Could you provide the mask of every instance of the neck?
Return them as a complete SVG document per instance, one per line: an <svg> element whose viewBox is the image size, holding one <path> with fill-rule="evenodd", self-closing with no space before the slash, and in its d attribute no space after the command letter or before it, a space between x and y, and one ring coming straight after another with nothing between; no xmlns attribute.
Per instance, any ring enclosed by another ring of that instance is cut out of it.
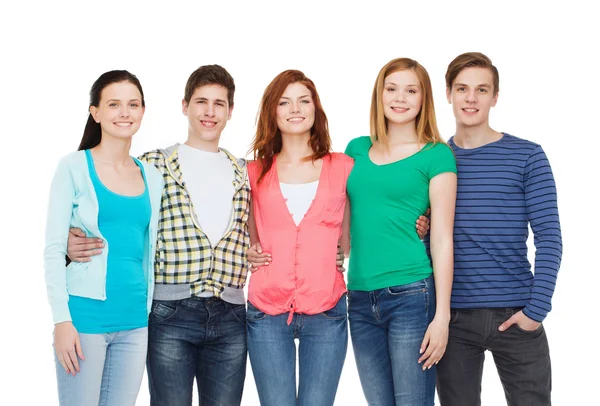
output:
<svg viewBox="0 0 600 406"><path fill-rule="evenodd" d="M282 149L278 155L278 159L291 162L300 162L313 155L313 151L309 144L310 136L310 132L302 135L295 135L282 134Z"/></svg>
<svg viewBox="0 0 600 406"><path fill-rule="evenodd" d="M219 137L213 140L204 140L194 136L188 133L188 137L185 144L193 148L204 151L209 152L219 152Z"/></svg>
<svg viewBox="0 0 600 406"><path fill-rule="evenodd" d="M465 126L457 123L456 129L456 133L453 140L456 145L462 148L468 148L466 149L474 148L497 141L502 138L502 134L492 129L487 122L477 126Z"/></svg>
<svg viewBox="0 0 600 406"><path fill-rule="evenodd" d="M413 143L418 141L418 137L416 129L416 122L413 120L412 122L399 124L388 122L387 131L389 141L389 145L408 143Z"/></svg>
<svg viewBox="0 0 600 406"><path fill-rule="evenodd" d="M131 145L131 138L123 139L115 138L103 133L101 141L96 147L92 148L93 155L96 159L105 163L110 163L116 166L124 166L131 163L131 158L129 154Z"/></svg>

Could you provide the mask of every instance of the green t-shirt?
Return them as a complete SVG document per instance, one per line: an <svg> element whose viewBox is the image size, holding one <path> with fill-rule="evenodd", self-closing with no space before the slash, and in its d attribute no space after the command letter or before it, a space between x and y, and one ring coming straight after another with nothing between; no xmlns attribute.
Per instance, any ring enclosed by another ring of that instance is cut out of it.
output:
<svg viewBox="0 0 600 406"><path fill-rule="evenodd" d="M350 200L351 214L351 248L348 278L348 288L352 290L368 291L415 282L431 275L432 267L424 245L417 234L415 224L418 217L426 212L430 205L429 196L429 183L432 178L441 173L448 172L456 173L456 163L452 150L444 143L428 144L418 152L408 157L390 164L376 165L370 159L368 153L372 145L370 137L360 137L351 141L344 152L356 161L347 183L347 193Z"/></svg>

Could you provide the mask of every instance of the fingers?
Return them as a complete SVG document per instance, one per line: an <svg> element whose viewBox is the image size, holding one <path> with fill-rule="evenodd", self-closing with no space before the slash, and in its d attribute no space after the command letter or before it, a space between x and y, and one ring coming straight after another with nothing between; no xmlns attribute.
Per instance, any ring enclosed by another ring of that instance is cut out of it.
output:
<svg viewBox="0 0 600 406"><path fill-rule="evenodd" d="M69 351L62 351L58 357L61 364L65 369L65 370L68 374L75 375L75 368L73 364L72 360L70 356Z"/></svg>
<svg viewBox="0 0 600 406"><path fill-rule="evenodd" d="M501 332L506 330L512 325L516 322L515 316L514 315L511 317L499 326L499 331L501 331Z"/></svg>
<svg viewBox="0 0 600 406"><path fill-rule="evenodd" d="M79 372L79 365L77 355L75 349L75 347L74 347L70 349L68 353L68 357L70 358L71 364L73 367L73 374L75 374L75 372Z"/></svg>
<svg viewBox="0 0 600 406"><path fill-rule="evenodd" d="M438 363L444 355L446 346L444 345L439 345L430 343L425 353L421 358L425 361L422 367L422 370L430 369L430 368Z"/></svg>
<svg viewBox="0 0 600 406"><path fill-rule="evenodd" d="M256 251L260 254L262 254L262 247L260 243L261 242L259 242L255 244L256 248Z"/></svg>
<svg viewBox="0 0 600 406"><path fill-rule="evenodd" d="M84 231L78 228L71 228L69 231L69 233L75 236L80 237L86 237L86 235Z"/></svg>
<svg viewBox="0 0 600 406"><path fill-rule="evenodd" d="M338 272L344 273L346 270L344 266L339 266L338 264L337 268Z"/></svg>
<svg viewBox="0 0 600 406"><path fill-rule="evenodd" d="M102 239L93 238L89 238L69 237L68 251L67 254L72 261L81 262L89 262L93 256L100 255L105 245Z"/></svg>
<svg viewBox="0 0 600 406"><path fill-rule="evenodd" d="M76 338L75 345L75 349L78 357L83 360L85 359L80 341L79 336Z"/></svg>

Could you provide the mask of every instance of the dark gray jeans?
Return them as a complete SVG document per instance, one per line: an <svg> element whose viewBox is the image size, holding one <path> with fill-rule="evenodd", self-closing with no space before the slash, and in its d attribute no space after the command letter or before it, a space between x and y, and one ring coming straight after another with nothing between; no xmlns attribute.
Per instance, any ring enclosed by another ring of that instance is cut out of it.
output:
<svg viewBox="0 0 600 406"><path fill-rule="evenodd" d="M521 308L500 308L496 309L452 309L451 315L449 339L446 352L437 367L437 387L439 400L442 406L481 406L481 387L485 349L492 353L505 394L508 406L551 406L551 365L547 338L543 326L534 331L525 331L515 324L502 333L497 328Z"/></svg>

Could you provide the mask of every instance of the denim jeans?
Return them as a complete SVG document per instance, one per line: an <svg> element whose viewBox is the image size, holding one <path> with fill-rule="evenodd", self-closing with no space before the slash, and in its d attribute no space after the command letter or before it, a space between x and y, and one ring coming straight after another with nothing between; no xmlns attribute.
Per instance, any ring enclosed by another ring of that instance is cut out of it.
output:
<svg viewBox="0 0 600 406"><path fill-rule="evenodd" d="M110 406L115 405L134 406L142 380L146 356L148 329L144 327L136 329L102 334L79 334L84 360L79 360L80 372L74 376L67 374L55 355L55 362L58 386L59 402L60 406Z"/></svg>
<svg viewBox="0 0 600 406"><path fill-rule="evenodd" d="M429 325L435 316L436 300L433 276L413 283L371 291L349 291L349 318L352 343L362 388L368 404L372 406L429 406L434 404L436 366L424 371L418 361L420 357L420 346Z"/></svg>
<svg viewBox="0 0 600 406"><path fill-rule="evenodd" d="M192 402L193 381L197 381L199 403L203 406L234 406L240 404L245 376L247 355L245 323L246 313L245 305L235 305L214 297L210 298L193 297L188 299L168 301L154 300L149 320L149 339L147 368L152 406L190 406Z"/></svg>
<svg viewBox="0 0 600 406"><path fill-rule="evenodd" d="M481 406L480 398L483 367L486 349L492 353L505 394L508 406L549 406L551 402L551 366L548 342L543 326L533 331L525 331L515 324L502 333L497 329L500 325L521 309L517 308L499 308L495 309L452 309L448 347L444 356L438 365L438 395L442 406Z"/></svg>
<svg viewBox="0 0 600 406"><path fill-rule="evenodd" d="M287 324L289 313L273 316L267 315L248 302L247 324L249 356L261 406L322 406L333 405L346 354L348 337L346 295L343 295L334 308L319 314L312 315L294 314L291 324ZM298 354L299 384L296 392L296 337L299 341Z"/></svg>

